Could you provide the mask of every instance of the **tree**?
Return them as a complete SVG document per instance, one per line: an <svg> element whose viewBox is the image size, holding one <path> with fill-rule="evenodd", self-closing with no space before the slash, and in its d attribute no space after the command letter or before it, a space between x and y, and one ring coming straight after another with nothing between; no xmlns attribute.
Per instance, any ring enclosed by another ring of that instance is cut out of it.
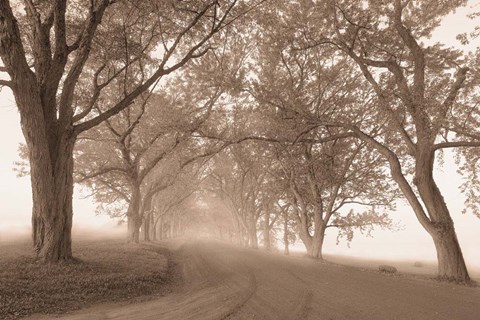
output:
<svg viewBox="0 0 480 320"><path fill-rule="evenodd" d="M187 153L192 157L201 150L192 139L192 133L207 120L215 103L223 92L219 86L208 86L203 82L197 86L179 76L165 86L176 89L171 93L167 88L163 89L163 94L153 94L145 95L134 105L80 136L81 143L76 146L76 174L79 178L78 181L88 185L98 202L111 205L119 198L128 204L128 209L119 214L126 215L128 223L128 241L138 242L140 226L145 222L144 212L155 194L171 185L183 167L190 163L193 159L179 159L182 153ZM170 158L176 158L183 163L176 169ZM170 166L169 170L160 170L159 166ZM119 215L118 211L112 214Z"/></svg>
<svg viewBox="0 0 480 320"><path fill-rule="evenodd" d="M352 239L354 227L369 233L374 225L393 229L393 224L386 214L371 209L364 212L350 213L350 205L354 204L378 209L391 207L396 195L387 181L382 169L386 161L377 156L373 156L365 148L367 143L358 143L353 134L337 128L326 128L321 124L324 120L340 117L344 120L361 121L374 132L382 127L372 121L370 112L358 112L358 102L363 98L365 85L359 81L360 75L345 58L340 57L330 48L317 48L313 50L298 50L290 25L284 26L280 23L280 28L267 28L265 40L258 48L257 54L258 64L255 80L251 82L248 92L254 97L257 106L255 111L263 116L263 127L259 130L274 143L276 154L273 164L280 168L277 181L283 180L286 196L283 200L290 204L295 213L296 225L300 238L306 247L309 256L322 259L322 246L327 228L339 227L341 235L345 235L348 241ZM356 206L357 211L364 209ZM342 220L342 224L333 222Z"/></svg>
<svg viewBox="0 0 480 320"><path fill-rule="evenodd" d="M433 177L436 153L447 148L472 148L480 146L480 141L476 133L475 117L463 119L465 106L475 111L477 104L460 97L476 87L476 82L467 80L469 71L463 60L461 52L435 45L427 47L420 40L428 37L444 16L459 6L465 4L463 0L443 2L431 1L406 1L396 0L389 4L379 2L327 1L319 3L312 18L308 23L319 24L320 18L328 23L310 33L302 43L302 47L312 47L324 44L330 45L342 52L358 67L371 88L377 123L387 123L380 135L373 135L364 124L344 121L340 118L324 120L323 124L329 127L344 128L366 143L388 161L391 175L412 208L419 222L432 238L437 251L439 277L468 283L469 276L448 207Z"/></svg>
<svg viewBox="0 0 480 320"><path fill-rule="evenodd" d="M218 195L230 210L236 222L239 239L243 244L252 248L258 248L258 224L260 217L266 213L269 213L267 209L272 201L271 195L266 187L270 179L269 179L264 157L265 148L253 148L254 142L245 142L243 143L234 144L215 157L212 171L208 180L208 190Z"/></svg>
<svg viewBox="0 0 480 320"><path fill-rule="evenodd" d="M322 249L325 236L328 228L338 228L339 236L345 236L348 241L352 241L354 230L370 233L375 226L391 229L395 227L385 211L392 208L395 194L384 177L382 166L384 161L366 151L363 144L353 144L349 141L344 140L318 145L299 145L280 151L276 158L283 170L283 180L288 182L287 195L286 199L293 209L296 225L299 235L307 250L307 254L312 257L322 259ZM367 211L361 211L366 207Z"/></svg>
<svg viewBox="0 0 480 320"><path fill-rule="evenodd" d="M10 79L0 82L12 90L20 113L22 127L29 153L33 199L32 222L34 247L38 257L46 261L66 260L72 258L71 241L73 179L73 149L79 134L97 125L130 106L137 97L150 88L162 77L182 67L192 59L200 57L209 49L208 40L234 20L238 1L192 1L180 4L175 1L145 1L137 4L127 1L113 1L107 0L84 2L59 0L37 3L31 0L24 1L25 15L20 12L20 5L13 8L9 0L0 0L0 57L3 63L0 71L8 73ZM105 102L104 93L105 89L123 82L124 94L109 102L108 106L100 114L95 107ZM145 77L138 77L138 69L143 73Z"/></svg>
<svg viewBox="0 0 480 320"><path fill-rule="evenodd" d="M279 209L280 209L282 217L283 236L284 252L285 255L289 255L289 247L290 243L295 243L296 239L295 232L291 231L296 229L295 218L293 217L294 213L292 210L290 210L291 207L289 203L282 204L279 200L276 204Z"/></svg>
<svg viewBox="0 0 480 320"><path fill-rule="evenodd" d="M187 225L187 221L182 221L190 219L193 213L182 207L190 202L191 200L196 198L199 191L199 187L205 178L206 160L202 162L194 163L185 170L179 174L172 185L153 194L150 200L151 204L149 207L152 224L149 223L148 216L145 216L144 225L142 226L145 236L145 240L149 240L149 229L152 236L153 240L172 237L176 234L184 232ZM165 232L166 227L168 227L168 232ZM146 201L147 205L150 202Z"/></svg>

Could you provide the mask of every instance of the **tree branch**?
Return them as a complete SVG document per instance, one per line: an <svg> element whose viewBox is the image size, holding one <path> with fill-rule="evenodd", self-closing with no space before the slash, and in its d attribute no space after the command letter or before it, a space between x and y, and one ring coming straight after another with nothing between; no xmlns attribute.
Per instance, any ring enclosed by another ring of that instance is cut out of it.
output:
<svg viewBox="0 0 480 320"><path fill-rule="evenodd" d="M11 81L7 80L4 80L0 79L0 87L5 86L11 88L12 88L12 84L13 85Z"/></svg>
<svg viewBox="0 0 480 320"><path fill-rule="evenodd" d="M404 42L410 50L413 56L415 65L414 72L414 90L416 98L423 100L425 92L425 59L424 52L410 32L410 30L405 27L402 21L402 14L404 7L401 2L401 0L395 0L394 7L394 25L397 31ZM417 101L417 103L421 103L421 101Z"/></svg>
<svg viewBox="0 0 480 320"><path fill-rule="evenodd" d="M74 127L74 131L78 136L78 134L95 126L126 108L132 103L134 99L153 85L159 78L172 72L184 66L189 60L197 58L206 53L208 48L200 53L195 52L204 45L218 30L216 29L208 34L188 51L182 59L171 67L164 69L169 59L173 54L177 46L184 37L201 19L212 5L212 3L204 7L204 8L176 38L170 49L166 52L160 65L155 73L142 84L137 87L113 107L97 116L89 120L79 124Z"/></svg>
<svg viewBox="0 0 480 320"><path fill-rule="evenodd" d="M480 147L480 141L457 141L453 142L446 142L435 144L433 148L434 151L441 149L449 148L466 147Z"/></svg>

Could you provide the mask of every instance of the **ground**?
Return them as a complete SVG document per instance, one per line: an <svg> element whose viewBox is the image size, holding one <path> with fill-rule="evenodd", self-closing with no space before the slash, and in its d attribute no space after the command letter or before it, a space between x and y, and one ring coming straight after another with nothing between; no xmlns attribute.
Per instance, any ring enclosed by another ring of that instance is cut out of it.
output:
<svg viewBox="0 0 480 320"><path fill-rule="evenodd" d="M355 267L320 262L302 257L290 257L232 246L221 242L195 240L174 244L169 242L168 247L176 253L175 258L183 269L184 281L180 290L153 300L139 303L118 303L102 304L69 313L58 317L65 320L96 319L241 319L381 319L478 319L480 314L480 288L435 281L422 276L398 275L388 275ZM52 319L56 316L44 315L34 315L29 319Z"/></svg>
<svg viewBox="0 0 480 320"><path fill-rule="evenodd" d="M45 264L35 261L30 242L25 240L7 243L0 243L0 319L14 319L36 313L58 313L77 309L97 303L116 301L139 301L151 296L167 294L174 290L177 280L175 274L175 266L169 257L170 252L159 246L137 245L126 245L123 240L89 241L82 240L74 242L73 248L76 260L58 264Z"/></svg>

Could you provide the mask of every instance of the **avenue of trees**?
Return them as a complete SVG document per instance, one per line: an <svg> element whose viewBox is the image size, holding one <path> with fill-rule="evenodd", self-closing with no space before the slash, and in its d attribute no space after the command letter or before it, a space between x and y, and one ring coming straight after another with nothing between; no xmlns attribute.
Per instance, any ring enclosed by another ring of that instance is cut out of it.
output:
<svg viewBox="0 0 480 320"><path fill-rule="evenodd" d="M456 153L459 172L469 178L459 191L467 194L465 210L479 216L480 182L477 172L480 146L480 122L478 53L467 53L438 44L424 44L445 16L467 2L463 0L445 1L421 0L366 1L344 0L219 0L163 1L94 0L16 1L0 0L0 85L13 91L20 115L29 164L33 198L32 221L33 244L39 258L49 262L72 259L71 241L73 184L77 184L94 197L99 211L128 222L128 241L155 240L203 232L253 248L274 249L275 243L282 244L287 255L290 244L300 239L310 257L321 259L324 237L336 236L338 241L352 241L355 232L369 233L376 227L394 231L399 227L387 216L398 201L406 201L423 229L430 235L437 251L439 277L468 283L469 277L450 210L433 176L439 154L450 148Z"/></svg>

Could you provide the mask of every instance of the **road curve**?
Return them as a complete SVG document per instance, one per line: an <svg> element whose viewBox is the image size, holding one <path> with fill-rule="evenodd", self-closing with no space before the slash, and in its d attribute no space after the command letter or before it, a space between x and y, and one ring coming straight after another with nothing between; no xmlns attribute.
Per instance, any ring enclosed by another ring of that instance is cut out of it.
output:
<svg viewBox="0 0 480 320"><path fill-rule="evenodd" d="M119 304L99 305L57 317L47 316L37 316L29 319L54 319L77 320L98 319L181 320L248 319L288 320L303 319L363 319L368 320L383 319L402 319L469 320L480 319L480 288L475 288L406 277L391 276L359 270L355 268L330 264L307 259L286 257L254 250L240 248L217 242L193 241L184 244L180 249L185 280L184 290L152 301L135 304Z"/></svg>

